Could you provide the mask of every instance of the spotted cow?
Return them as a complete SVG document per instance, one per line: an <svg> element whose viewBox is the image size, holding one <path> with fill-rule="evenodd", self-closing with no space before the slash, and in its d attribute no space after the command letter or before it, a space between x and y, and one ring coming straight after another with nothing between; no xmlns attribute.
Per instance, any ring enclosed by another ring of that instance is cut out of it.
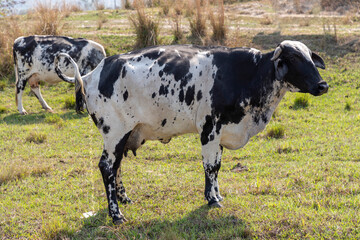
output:
<svg viewBox="0 0 360 240"><path fill-rule="evenodd" d="M20 114L27 114L22 104L22 97L25 86L28 82L32 91L38 99L45 110L52 112L51 107L46 103L41 94L39 84L42 81L50 83L56 83L62 81L54 71L54 64L53 64L55 55L62 52L68 53L76 62L81 70L81 74L86 74L95 68L106 55L103 47L99 44L95 42L81 38L76 39L62 36L30 36L26 37L19 37L14 41L13 50L14 63L15 67L16 85L16 102ZM69 61L61 62L62 69L68 74L73 74L74 70Z"/></svg>
<svg viewBox="0 0 360 240"><path fill-rule="evenodd" d="M287 91L298 91L318 96L328 92L328 85L321 77L316 67L325 68L324 61L301 42L293 41L283 41L274 51L264 54L257 50L249 48L201 47L189 45L157 46L106 58L89 75L81 76L77 68L75 78L70 78L58 71L61 78L68 82L76 81L77 103L77 110L81 112L84 100L89 113L104 138L104 148L99 164L107 195L110 215L116 225L126 220L118 208L118 202L127 203L131 201L126 194L121 177L121 162L128 150L136 151L147 140L159 140L166 143L173 137L187 133L199 133L202 149L202 156L205 173L205 197L210 206L221 207L219 201L224 200L220 194L217 176L221 165L221 156L224 147L231 150L243 147L251 137L263 130L270 119L275 109ZM66 54L59 55L71 60L76 67L76 63Z"/></svg>

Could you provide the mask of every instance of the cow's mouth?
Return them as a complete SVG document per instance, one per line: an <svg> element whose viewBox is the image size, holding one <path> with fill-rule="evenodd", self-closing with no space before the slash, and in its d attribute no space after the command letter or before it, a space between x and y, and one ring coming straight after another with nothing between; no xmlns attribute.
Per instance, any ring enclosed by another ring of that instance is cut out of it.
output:
<svg viewBox="0 0 360 240"><path fill-rule="evenodd" d="M317 87L316 92L316 93L312 95L319 96L320 96L328 92L328 88L329 88L328 84L325 82L320 82Z"/></svg>

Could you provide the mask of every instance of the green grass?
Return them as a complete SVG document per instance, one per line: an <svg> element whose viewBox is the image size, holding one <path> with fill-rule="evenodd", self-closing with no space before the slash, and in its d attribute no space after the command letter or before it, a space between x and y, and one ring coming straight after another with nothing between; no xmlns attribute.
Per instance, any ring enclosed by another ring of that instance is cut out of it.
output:
<svg viewBox="0 0 360 240"><path fill-rule="evenodd" d="M98 165L103 145L102 138L88 114L77 115L73 108L63 108L66 103L74 94L74 86L64 83L42 86L43 96L56 113L50 114L42 110L38 100L25 88L23 104L29 115L20 116L17 111L14 98L14 83L5 84L0 94L0 150L2 154L0 161L0 239L245 239L359 239L360 205L360 140L360 95L360 56L358 52L347 50L340 44L324 45L316 27L317 21L310 19L310 26L300 29L300 33L291 36L291 29L295 21L282 24L281 34L274 34L271 29L278 29L276 23L268 26L270 30L249 30L249 34L234 32L229 35L229 45L258 47L266 52L274 48L279 41L285 38L301 40L325 57L327 69L319 71L330 86L329 93L319 97L301 94L287 93L277 109L276 114L264 131L252 138L244 148L235 151L225 150L219 175L220 190L224 198L222 209L209 209L204 199L204 175L201 158L201 147L198 135L186 135L175 138L168 144L147 141L137 152L137 157L131 155L122 162L123 182L133 203L119 207L129 221L120 226L113 226L107 212L106 195ZM135 36L96 34L90 32L80 36L96 40L104 44L109 55L130 51L135 41ZM250 16L239 17L230 22L245 27L252 26L263 28L258 19ZM84 14L72 15L66 21L91 19L94 23L97 18L96 11ZM283 138L268 138L267 133L278 126L286 130ZM300 94L309 103L306 107L294 108ZM120 14L117 16L106 16L109 20L104 27L111 25L113 20L128 17ZM230 170L239 163L249 170L235 172ZM45 140L41 143L26 140L31 135ZM97 214L88 218L82 218L83 214L92 211ZM344 43L348 36L342 34L339 27L339 37ZM351 110L345 110L348 104Z"/></svg>

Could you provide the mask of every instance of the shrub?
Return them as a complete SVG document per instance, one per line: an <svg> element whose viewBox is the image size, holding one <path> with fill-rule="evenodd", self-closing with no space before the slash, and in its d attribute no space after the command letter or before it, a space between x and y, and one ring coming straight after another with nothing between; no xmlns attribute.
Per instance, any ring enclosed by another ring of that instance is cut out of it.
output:
<svg viewBox="0 0 360 240"><path fill-rule="evenodd" d="M278 139L279 138L283 138L284 136L285 131L283 126L279 125L275 125L271 127L270 127L267 132L266 136L270 138L274 138Z"/></svg>
<svg viewBox="0 0 360 240"><path fill-rule="evenodd" d="M273 20L270 16L266 15L262 18L261 17L260 24L265 25L269 25L273 23Z"/></svg>
<svg viewBox="0 0 360 240"><path fill-rule="evenodd" d="M65 104L64 108L67 109L75 109L75 98L73 96L69 96L65 98L64 103Z"/></svg>
<svg viewBox="0 0 360 240"><path fill-rule="evenodd" d="M3 113L7 112L8 110L8 108L4 106L0 106L0 114Z"/></svg>
<svg viewBox="0 0 360 240"><path fill-rule="evenodd" d="M173 35L173 41L174 43L178 43L181 39L183 39L184 34L182 29L181 26L181 15L174 14L172 17L173 25L173 31L172 29Z"/></svg>
<svg viewBox="0 0 360 240"><path fill-rule="evenodd" d="M206 20L204 16L204 11L205 6L201 6L201 0L195 0L196 10L196 14L191 18L189 18L190 29L191 33L191 37L192 37L196 39L200 39L206 36Z"/></svg>
<svg viewBox="0 0 360 240"><path fill-rule="evenodd" d="M294 109L300 109L307 108L309 105L309 99L308 95L304 94L298 94L295 98L293 106Z"/></svg>
<svg viewBox="0 0 360 240"><path fill-rule="evenodd" d="M223 0L218 0L219 10L220 11L211 11L209 15L211 25L213 32L212 39L215 41L219 42L223 42L223 40L225 40L226 35L225 18L224 9L224 5ZM217 15L215 18L214 12L216 12L216 16Z"/></svg>
<svg viewBox="0 0 360 240"><path fill-rule="evenodd" d="M30 143L32 142L38 144L45 142L46 138L47 140L47 135L44 133L40 133L33 131L31 132L30 132L28 136L26 138L26 142L30 142Z"/></svg>
<svg viewBox="0 0 360 240"><path fill-rule="evenodd" d="M125 9L129 9L127 10L133 9L133 7L130 2L129 0L123 0L122 2Z"/></svg>
<svg viewBox="0 0 360 240"><path fill-rule="evenodd" d="M42 2L38 1L36 5L34 10L34 14L36 22L34 26L34 33L40 35L59 35L61 32L62 24L61 26L61 21L64 17L65 13L63 12L66 10L61 11L59 7L54 6L56 7L51 6L51 1L50 4L46 2Z"/></svg>
<svg viewBox="0 0 360 240"><path fill-rule="evenodd" d="M165 17L166 16L169 14L171 2L167 0L162 0L160 6L161 4L162 13Z"/></svg>
<svg viewBox="0 0 360 240"><path fill-rule="evenodd" d="M143 3L136 1L134 1L134 5L136 9L136 15L130 16L130 21L135 29L136 37L136 47L140 48L153 45L157 45L158 43L158 38L159 30L158 23L154 22L150 17L146 15L144 8Z"/></svg>
<svg viewBox="0 0 360 240"><path fill-rule="evenodd" d="M9 16L11 17L6 17L0 18L0 74L0 79L7 77L14 72L14 67L12 47L15 39L20 36L24 35L23 28L19 27L18 18L13 16Z"/></svg>
<svg viewBox="0 0 360 240"><path fill-rule="evenodd" d="M352 110L351 109L351 104L348 100L347 102L346 100L345 107L344 109L348 111Z"/></svg>
<svg viewBox="0 0 360 240"><path fill-rule="evenodd" d="M0 81L0 91L3 91L7 85L6 81Z"/></svg>
<svg viewBox="0 0 360 240"><path fill-rule="evenodd" d="M98 15L97 23L98 27L97 29L99 30L101 29L103 24L107 22L108 20L105 15L101 12L99 12Z"/></svg>
<svg viewBox="0 0 360 240"><path fill-rule="evenodd" d="M94 2L94 3L96 10L100 11L98 10L104 10L105 8L105 7L104 3L97 0Z"/></svg>

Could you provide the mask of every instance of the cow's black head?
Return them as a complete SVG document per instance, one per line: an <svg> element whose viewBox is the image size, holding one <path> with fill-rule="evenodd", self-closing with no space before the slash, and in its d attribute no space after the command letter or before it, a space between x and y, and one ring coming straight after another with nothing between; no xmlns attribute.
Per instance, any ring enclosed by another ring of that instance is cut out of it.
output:
<svg viewBox="0 0 360 240"><path fill-rule="evenodd" d="M274 54L271 60L274 61L276 77L278 80L282 80L289 84L290 91L297 91L311 94L317 96L324 94L328 91L328 85L321 77L317 69L317 67L325 69L325 64L322 58L310 50L307 46L300 42L285 40L275 49Z"/></svg>

